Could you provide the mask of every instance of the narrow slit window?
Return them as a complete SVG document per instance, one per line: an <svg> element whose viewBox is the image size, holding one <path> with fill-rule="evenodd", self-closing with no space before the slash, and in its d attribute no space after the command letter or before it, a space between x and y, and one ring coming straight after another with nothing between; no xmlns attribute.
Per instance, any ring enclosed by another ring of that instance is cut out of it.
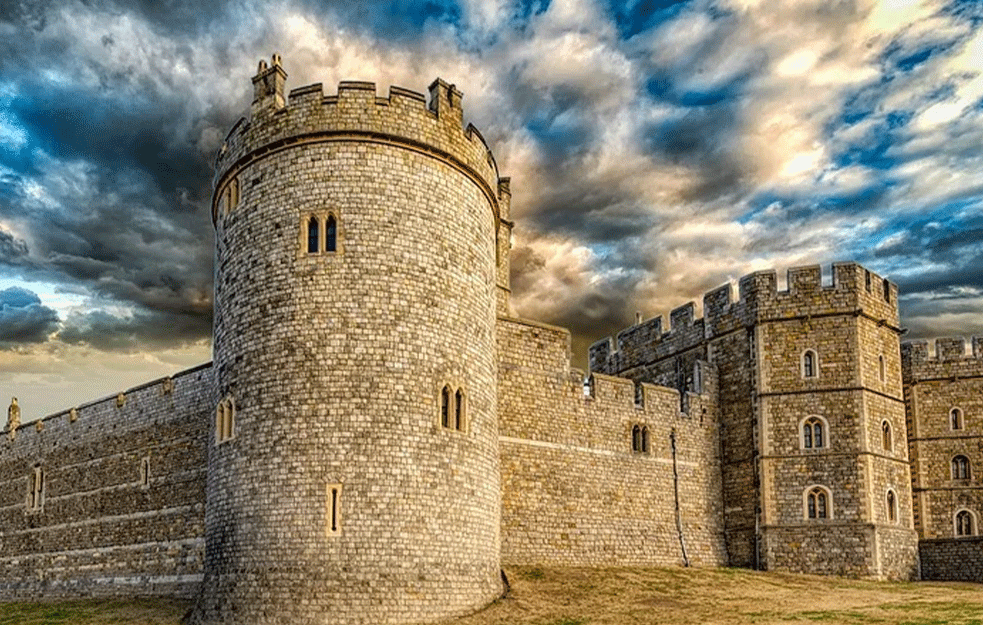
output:
<svg viewBox="0 0 983 625"><path fill-rule="evenodd" d="M446 385L441 392L441 405L440 409L441 413L441 425L446 428L450 428L450 390Z"/></svg>
<svg viewBox="0 0 983 625"><path fill-rule="evenodd" d="M886 381L885 360L882 354L879 358L879 378L882 383Z"/></svg>
<svg viewBox="0 0 983 625"><path fill-rule="evenodd" d="M895 493L890 489L887 494L887 514L889 522L893 523L897 522L897 505Z"/></svg>
<svg viewBox="0 0 983 625"><path fill-rule="evenodd" d="M335 252L337 248L337 223L336 219L333 215L329 215L326 221L325 228L325 252Z"/></svg>
<svg viewBox="0 0 983 625"><path fill-rule="evenodd" d="M307 223L307 249L308 253L317 253L319 248L319 223L317 218L312 216Z"/></svg>
<svg viewBox="0 0 983 625"><path fill-rule="evenodd" d="M867 292L872 292L872 283L871 274L869 270L865 270L865 287Z"/></svg>
<svg viewBox="0 0 983 625"><path fill-rule="evenodd" d="M637 453L641 451L641 430L640 426L636 424L632 429L632 452Z"/></svg>
<svg viewBox="0 0 983 625"><path fill-rule="evenodd" d="M464 430L464 393L459 389L455 395L455 428L460 431Z"/></svg>
<svg viewBox="0 0 983 625"><path fill-rule="evenodd" d="M338 536L341 532L341 504L342 484L332 484L327 486L326 517L326 532L328 536Z"/></svg>
<svg viewBox="0 0 983 625"><path fill-rule="evenodd" d="M44 498L45 484L45 478L43 468L39 465L35 465L32 476L30 481L31 489L29 493L29 509L32 511L39 511L42 507Z"/></svg>
<svg viewBox="0 0 983 625"><path fill-rule="evenodd" d="M149 457L144 457L141 461L140 484L142 488L149 488L150 482L150 461Z"/></svg>
<svg viewBox="0 0 983 625"><path fill-rule="evenodd" d="M643 426L641 432L641 450L644 454L649 452L649 430L647 426Z"/></svg>
<svg viewBox="0 0 983 625"><path fill-rule="evenodd" d="M890 284L888 280L884 278L883 283L883 295L885 302L891 303L891 297Z"/></svg>
<svg viewBox="0 0 983 625"><path fill-rule="evenodd" d="M882 446L885 451L892 451L893 447L892 442L892 433L890 424L886 420L882 422Z"/></svg>

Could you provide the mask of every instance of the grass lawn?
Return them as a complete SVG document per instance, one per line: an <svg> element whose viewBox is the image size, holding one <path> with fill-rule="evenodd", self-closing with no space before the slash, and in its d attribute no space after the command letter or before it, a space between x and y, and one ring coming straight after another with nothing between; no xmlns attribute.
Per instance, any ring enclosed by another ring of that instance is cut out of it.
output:
<svg viewBox="0 0 983 625"><path fill-rule="evenodd" d="M446 621L440 625L605 625L746 624L813 623L829 625L941 625L946 624L983 625L983 584L922 582L914 583L880 582L730 569L632 568L593 569L524 567L506 569L512 588L509 595L475 614ZM179 600L151 599L143 600L86 600L36 604L0 604L0 625L70 624L75 625L178 625L191 602Z"/></svg>

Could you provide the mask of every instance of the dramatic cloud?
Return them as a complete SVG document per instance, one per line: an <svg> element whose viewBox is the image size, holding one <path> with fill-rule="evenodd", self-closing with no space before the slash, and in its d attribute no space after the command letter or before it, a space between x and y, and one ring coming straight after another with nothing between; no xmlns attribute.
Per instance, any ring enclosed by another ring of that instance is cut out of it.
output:
<svg viewBox="0 0 983 625"><path fill-rule="evenodd" d="M185 0L54 0L5 3L0 10L0 286L35 289L56 315L35 317L34 348L20 338L0 372L0 384L61 384L78 358L102 358L104 372L145 357L146 370L207 358L211 319L212 231L208 212L213 158L230 125L248 109L256 61L281 52L292 87L354 79L421 90L437 75L464 90L466 117L480 128L512 183L516 246L513 253L514 303L519 314L572 328L576 361L583 365L583 346L632 322L636 311L657 315L751 270L854 259L896 280L903 290L902 315L913 336L979 332L983 297L983 153L983 4L972 0L784 0L693 0L616 3L598 0L407 0L364 3L248 0L196 3Z"/></svg>
<svg viewBox="0 0 983 625"><path fill-rule="evenodd" d="M29 343L42 343L48 340L50 334L57 328L59 320L58 314L54 310L43 305L40 298L34 292L18 287L11 287L0 291L0 347Z"/></svg>

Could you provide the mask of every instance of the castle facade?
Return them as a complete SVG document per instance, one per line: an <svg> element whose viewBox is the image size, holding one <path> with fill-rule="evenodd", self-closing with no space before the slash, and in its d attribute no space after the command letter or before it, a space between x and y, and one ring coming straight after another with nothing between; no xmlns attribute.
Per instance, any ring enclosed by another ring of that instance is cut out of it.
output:
<svg viewBox="0 0 983 625"><path fill-rule="evenodd" d="M25 425L12 405L0 450L0 600L48 597L162 595L196 598L190 623L407 623L431 621L477 610L503 592L503 565L735 566L886 579L983 579L983 548L978 515L983 514L983 340L974 339L970 356L959 339L901 345L896 285L854 263L837 264L827 285L818 266L789 270L787 289L780 290L775 272L755 273L705 295L700 319L691 304L631 327L590 347L590 376L570 367L569 331L515 316L509 303L510 187L477 129L463 126L462 93L437 79L426 96L395 87L382 99L372 83L343 82L331 97L317 84L284 93L286 74L277 56L258 67L250 116L233 126L217 159L212 213L216 238L213 362Z"/></svg>

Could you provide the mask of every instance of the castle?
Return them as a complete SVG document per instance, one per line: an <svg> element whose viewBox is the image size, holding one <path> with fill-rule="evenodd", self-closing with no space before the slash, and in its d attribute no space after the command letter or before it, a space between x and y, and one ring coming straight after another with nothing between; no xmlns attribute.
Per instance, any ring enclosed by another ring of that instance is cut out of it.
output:
<svg viewBox="0 0 983 625"><path fill-rule="evenodd" d="M317 84L284 93L286 73L277 56L259 65L250 117L232 127L217 158L212 209L216 240L213 362L24 425L12 405L0 450L0 600L85 596L165 595L196 598L190 623L406 623L430 621L476 610L502 593L501 567L511 565L733 566L888 579L983 579L983 539L978 534L983 505L983 339L973 339L971 356L959 338L901 345L896 285L854 263L835 264L828 284L818 266L790 269L785 290L774 272L759 272L706 294L699 319L692 304L637 324L590 348L590 376L571 368L569 331L516 317L509 304L510 188L478 130L463 126L462 93L438 78L424 95L393 86L383 99L371 83L343 82L331 97Z"/></svg>

